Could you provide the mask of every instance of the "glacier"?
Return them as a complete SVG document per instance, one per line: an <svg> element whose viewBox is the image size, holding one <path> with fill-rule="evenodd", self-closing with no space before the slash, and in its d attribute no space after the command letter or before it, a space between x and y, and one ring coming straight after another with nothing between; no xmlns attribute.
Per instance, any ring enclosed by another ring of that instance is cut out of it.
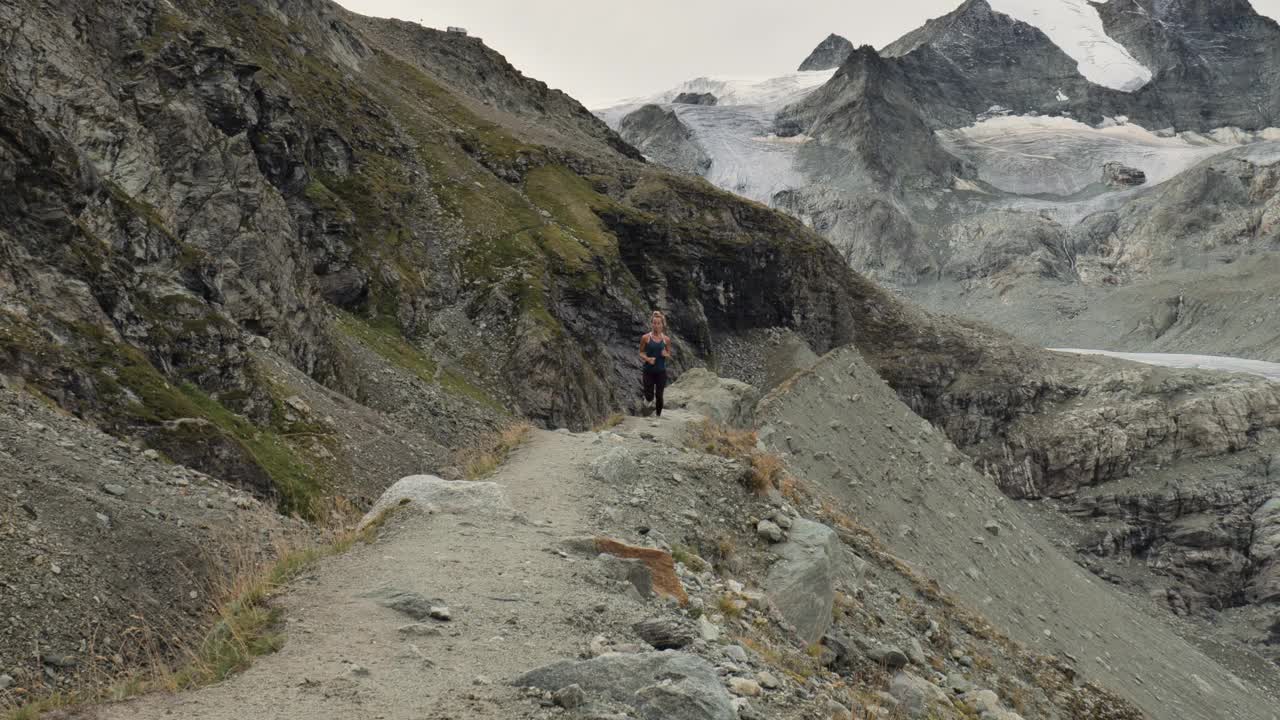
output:
<svg viewBox="0 0 1280 720"><path fill-rule="evenodd" d="M1056 45L1077 62L1080 73L1092 83L1121 91L1132 92L1146 85L1153 77L1152 72L1130 54L1126 48L1106 34L1101 18L1089 0L988 0L992 9L1040 29ZM1097 0L1098 4L1105 4L1110 0Z"/></svg>
<svg viewBox="0 0 1280 720"><path fill-rule="evenodd" d="M800 71L767 78L720 78L700 77L651 96L629 99L595 113L616 131L624 117L644 105L653 104L672 109L693 134L694 140L713 161L705 177L716 186L767 205L778 192L805 186L810 182L795 168L795 154L806 138L778 138L770 134L778 111L820 87L834 75L836 69L820 71ZM713 106L678 104L671 102L681 93L709 93L716 96L717 104Z"/></svg>

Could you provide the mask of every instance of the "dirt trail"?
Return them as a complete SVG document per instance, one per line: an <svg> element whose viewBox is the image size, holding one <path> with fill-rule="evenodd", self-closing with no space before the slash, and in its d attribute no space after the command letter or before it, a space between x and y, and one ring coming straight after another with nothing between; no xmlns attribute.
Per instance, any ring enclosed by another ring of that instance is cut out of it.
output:
<svg viewBox="0 0 1280 720"><path fill-rule="evenodd" d="M605 449L595 434L536 431L489 480L503 486L517 517L408 513L395 514L376 543L326 561L279 599L287 619L287 641L281 652L260 659L251 669L219 685L172 696L153 696L101 708L89 716L103 720L291 718L531 718L539 707L503 683L519 674L555 660L577 655L602 622L598 616L618 614L627 601L609 590L583 581L585 560L556 553L560 538L593 533L589 518L591 488L583 467ZM453 613L451 622L426 621L423 635L400 631L413 620L365 596L372 591L389 587L443 600ZM631 437L643 432L673 442L692 415L672 411L662 420L629 418L613 432Z"/></svg>

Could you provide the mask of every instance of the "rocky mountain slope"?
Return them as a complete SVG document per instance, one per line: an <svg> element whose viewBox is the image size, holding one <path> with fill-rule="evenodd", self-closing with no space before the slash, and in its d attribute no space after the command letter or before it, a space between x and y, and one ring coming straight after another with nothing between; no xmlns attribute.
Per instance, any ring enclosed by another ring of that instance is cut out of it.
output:
<svg viewBox="0 0 1280 720"><path fill-rule="evenodd" d="M153 451L147 463L174 462L173 477L206 478L215 504L235 488L292 515L313 516L335 495L367 507L396 478L419 472L460 475L453 453L517 418L580 430L636 403L634 341L655 306L673 318L677 372L701 365L768 370L774 384L789 374L772 362L753 363L760 335L781 328L792 360L853 343L912 410L939 426L1005 489L1034 498L1121 478L1137 467L1268 448L1280 419L1276 389L1262 381L1128 366L1117 361L1053 356L980 324L927 315L855 273L832 245L802 223L694 178L641 162L637 151L568 97L522 75L476 39L354 15L324 0L275 0L227 5L186 2L34 2L0 7L4 54L0 69L0 371L25 393L13 408L43 403L71 416L65 435L100 432ZM756 124L832 73L814 70L774 83L683 89L717 94L717 103L681 106ZM158 522L181 549L206 541L187 532L186 490L158 496L154 514L126 513L130 523ZM78 629L88 605L79 603L39 640L81 669L92 634ZM108 564L127 566L134 545L73 532L59 534L71 555L100 551ZM742 155L734 173L787 162L808 144L774 137ZM47 663L16 652L32 636L24 629L0 663L38 679ZM50 534L40 523L15 524L16 546L44 547ZM9 495L20 512L24 493L55 497L64 487L38 473L32 489ZM64 590L56 577L14 592L33 598ZM134 472L157 489L170 471L142 462ZM198 558L180 554L157 560L156 578ZM129 603L108 604L110 628L126 627ZM901 99L872 72L882 91L867 116L884 118L882 98ZM103 458L134 462L96 434ZM11 464L5 483L33 482ZM892 226L892 193L878 197ZM863 52L868 69L886 61ZM84 494L83 477L66 486Z"/></svg>

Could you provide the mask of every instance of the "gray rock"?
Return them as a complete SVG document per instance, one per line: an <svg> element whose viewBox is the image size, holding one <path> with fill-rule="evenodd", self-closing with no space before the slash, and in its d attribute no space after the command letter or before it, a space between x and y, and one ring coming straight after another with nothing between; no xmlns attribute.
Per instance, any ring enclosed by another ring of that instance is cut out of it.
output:
<svg viewBox="0 0 1280 720"><path fill-rule="evenodd" d="M875 662L890 671L895 671L904 667L908 664L909 660L908 656L903 652L897 648L893 648L878 646L871 649L868 653L868 657Z"/></svg>
<svg viewBox="0 0 1280 720"><path fill-rule="evenodd" d="M558 706L570 710L574 709L582 705L586 702L586 695L581 686L575 683L556 690L553 694L553 702Z"/></svg>
<svg viewBox="0 0 1280 720"><path fill-rule="evenodd" d="M734 662L743 665L749 663L749 657L745 649L739 645L729 645L724 648L724 652L727 657Z"/></svg>
<svg viewBox="0 0 1280 720"><path fill-rule="evenodd" d="M993 536L998 536L1001 531L1001 525L992 519L984 524L984 529Z"/></svg>
<svg viewBox="0 0 1280 720"><path fill-rule="evenodd" d="M121 497L127 494L127 490L122 486L115 484L108 483L103 485L102 486L102 490L109 495Z"/></svg>
<svg viewBox="0 0 1280 720"><path fill-rule="evenodd" d="M784 533L781 527L769 520L762 520L757 523L756 532L759 537L766 540L771 543L780 543L784 538Z"/></svg>
<svg viewBox="0 0 1280 720"><path fill-rule="evenodd" d="M433 512L501 517L509 517L515 512L507 500L502 486L489 482L451 481L431 475L416 475L402 478L391 486L378 500L361 521L361 528L380 517L384 511L404 505L420 510L429 509Z"/></svg>
<svg viewBox="0 0 1280 720"><path fill-rule="evenodd" d="M77 658L73 655L51 654L41 654L40 659L44 665L60 669L69 669L74 668L77 664Z"/></svg>
<svg viewBox="0 0 1280 720"><path fill-rule="evenodd" d="M1252 531L1249 553L1259 564L1258 570L1249 584L1246 595L1250 601L1259 604L1274 602L1280 599L1280 494L1277 494L1252 513Z"/></svg>
<svg viewBox="0 0 1280 720"><path fill-rule="evenodd" d="M625 581L631 585L642 599L648 599L654 595L652 571L644 561L637 559L628 559L606 554L602 554L597 557L597 562L602 566L606 576L617 581Z"/></svg>
<svg viewBox="0 0 1280 720"><path fill-rule="evenodd" d="M1145 184L1147 180L1146 175L1142 170L1125 165L1119 162L1107 162L1102 168L1102 183L1112 187L1135 187Z"/></svg>
<svg viewBox="0 0 1280 720"><path fill-rule="evenodd" d="M659 650L680 649L692 644L699 636L697 628L689 623L673 617L657 617L638 622L633 627L638 636L650 645Z"/></svg>
<svg viewBox="0 0 1280 720"><path fill-rule="evenodd" d="M719 626L712 622L704 615L700 615L698 619L698 628L701 639L709 643L718 641L721 637L723 631Z"/></svg>
<svg viewBox="0 0 1280 720"><path fill-rule="evenodd" d="M737 380L722 378L703 368L694 368L684 372L666 391L665 400L667 407L684 409L707 417L717 422L734 427L747 427L753 424L754 409L760 398L759 391L751 385Z"/></svg>
<svg viewBox="0 0 1280 720"><path fill-rule="evenodd" d="M419 623L408 624L397 628L397 632L403 635L410 636L416 636L433 637L440 636L441 632L439 628L430 625Z"/></svg>
<svg viewBox="0 0 1280 720"><path fill-rule="evenodd" d="M824 525L803 519L795 519L788 541L777 546L775 550L781 559L770 567L764 586L770 601L796 630L799 639L808 644L816 643L831 625L835 591L835 578L840 562L842 546L835 531Z"/></svg>
<svg viewBox="0 0 1280 720"><path fill-rule="evenodd" d="M851 717L851 712L849 708L834 699L828 698L825 703L824 710L826 717L832 720L846 720Z"/></svg>
<svg viewBox="0 0 1280 720"><path fill-rule="evenodd" d="M437 619L434 613L442 608L447 612L442 600L428 598L418 593L394 588L381 588L363 596L373 599L383 606L401 613L415 620Z"/></svg>
<svg viewBox="0 0 1280 720"><path fill-rule="evenodd" d="M0 691L6 690L13 685L15 681L13 677L7 674L0 674Z"/></svg>
<svg viewBox="0 0 1280 720"><path fill-rule="evenodd" d="M775 689L780 687L781 683L775 675L767 671L762 671L756 674L756 680L763 688L770 689Z"/></svg>
<svg viewBox="0 0 1280 720"><path fill-rule="evenodd" d="M667 651L627 655L607 655L584 661L563 661L535 670L516 679L513 684L555 692L576 684L590 697L631 707L638 717L647 720L736 720L737 715L731 698L710 664L695 656L680 652Z"/></svg>
<svg viewBox="0 0 1280 720"><path fill-rule="evenodd" d="M602 483L617 487L628 486L635 481L639 473L639 469L633 453L625 447L614 447L593 459L588 465L588 473L591 478Z"/></svg>
<svg viewBox="0 0 1280 720"><path fill-rule="evenodd" d="M753 697L758 696L762 693L762 689L759 683L753 679L738 677L731 677L728 681L729 690L732 694L743 697Z"/></svg>
<svg viewBox="0 0 1280 720"><path fill-rule="evenodd" d="M927 656L920 642L913 637L907 644L906 652L908 657L913 664L924 667L927 663Z"/></svg>
<svg viewBox="0 0 1280 720"><path fill-rule="evenodd" d="M892 679L889 692L898 702L901 709L914 720L926 717L934 707L950 705L946 694L933 683L901 670Z"/></svg>
<svg viewBox="0 0 1280 720"><path fill-rule="evenodd" d="M434 605L429 608L428 616L432 619L442 621L452 621L451 611L447 606L441 605Z"/></svg>
<svg viewBox="0 0 1280 720"><path fill-rule="evenodd" d="M958 673L952 673L947 676L947 687L951 689L955 694L964 694L973 689L973 683L968 680L962 675Z"/></svg>

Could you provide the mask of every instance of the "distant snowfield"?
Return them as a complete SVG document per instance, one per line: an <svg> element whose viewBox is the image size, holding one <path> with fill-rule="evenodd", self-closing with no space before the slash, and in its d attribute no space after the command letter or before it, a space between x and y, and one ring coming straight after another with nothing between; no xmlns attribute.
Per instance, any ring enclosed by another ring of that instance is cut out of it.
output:
<svg viewBox="0 0 1280 720"><path fill-rule="evenodd" d="M1099 355L1152 365L1189 369L1199 369L1256 375L1275 381L1280 382L1280 363L1276 363L1221 356L1182 354L1109 352L1111 351L1053 348L1053 352L1090 355Z"/></svg>
<svg viewBox="0 0 1280 720"><path fill-rule="evenodd" d="M1077 61L1080 74L1093 83L1117 90L1129 92L1139 89L1151 81L1152 73L1129 53L1122 45L1107 35L1097 10L1091 6L1089 0L988 0L992 9L1038 28L1068 55ZM1098 4L1106 4L1107 0L1098 0Z"/></svg>
<svg viewBox="0 0 1280 720"><path fill-rule="evenodd" d="M774 77L701 77L687 81L674 88L652 95L620 101L619 105L640 105L650 103L670 103L681 93L711 93L717 97L717 106L751 105L780 107L795 101L814 89L824 84L834 76L836 69L820 71L798 71Z"/></svg>
<svg viewBox="0 0 1280 720"><path fill-rule="evenodd" d="M1038 116L1004 116L987 119L967 128L940 132L939 137L950 152L974 164L981 179L1004 191L1024 195L1073 195L1100 181L1102 166L1108 162L1120 162L1142 170L1147 176L1146 188L1163 183L1206 159L1241 146L1274 140L1280 131L1273 129L1250 133L1236 128L1224 128L1208 133L1158 134L1134 124L1109 124L1105 127L1095 127L1064 117Z"/></svg>

